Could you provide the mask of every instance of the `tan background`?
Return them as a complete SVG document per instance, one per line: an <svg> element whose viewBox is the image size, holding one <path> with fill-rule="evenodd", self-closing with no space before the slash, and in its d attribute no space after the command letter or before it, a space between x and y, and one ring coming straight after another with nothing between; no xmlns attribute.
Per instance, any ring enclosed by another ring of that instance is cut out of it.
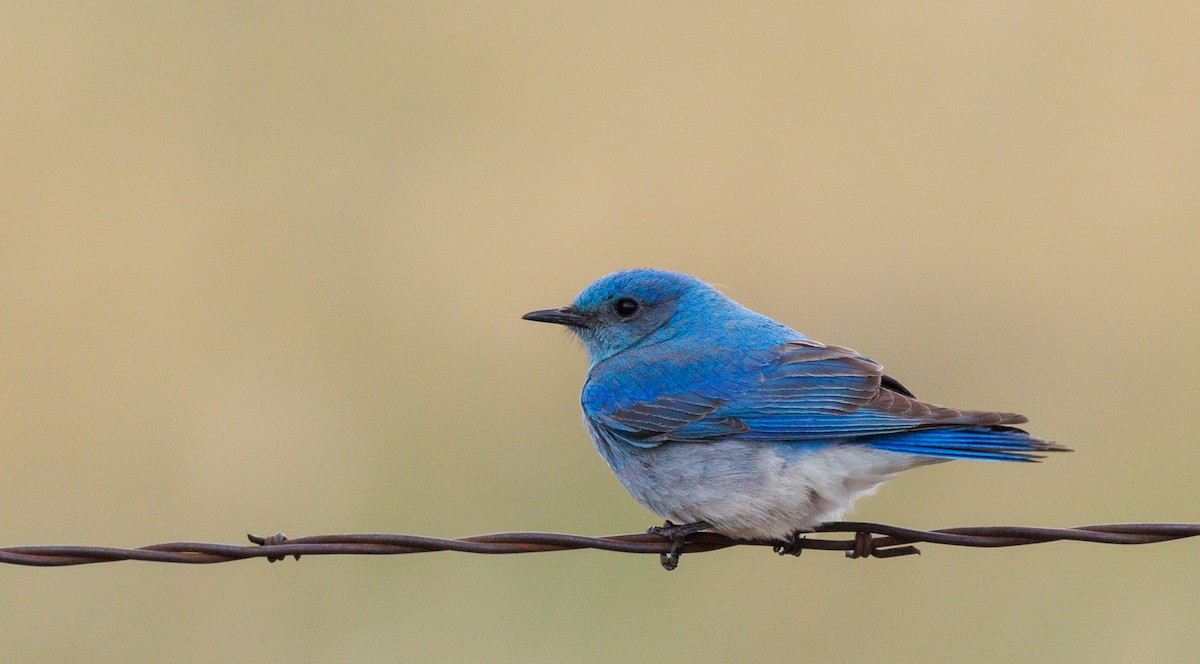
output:
<svg viewBox="0 0 1200 664"><path fill-rule="evenodd" d="M85 8L72 4L4 9L0 29L0 427L0 542L138 545L178 539L238 542L244 532L388 531L453 536L516 528L603 534L639 530L656 520L623 492L585 438L576 405L585 359L564 332L518 320L525 310L565 303L590 280L615 268L650 264L692 272L816 338L860 349L930 401L1027 412L1035 431L1079 450L1038 466L960 462L911 472L860 504L855 517L921 527L995 523L1057 525L1133 520L1199 521L1200 361L1200 11L1194 3L1144 5L834 5L753 10L717 4L318 6L133 5ZM783 560L755 548L691 556L670 575L653 558L594 552L498 557L439 554L394 558L327 558L190 567L127 563L55 570L1 567L3 661L147 661L749 661L1194 662L1200 635L1200 540L1134 548L1065 543L1001 551L926 548L921 558L859 562L820 552Z"/></svg>

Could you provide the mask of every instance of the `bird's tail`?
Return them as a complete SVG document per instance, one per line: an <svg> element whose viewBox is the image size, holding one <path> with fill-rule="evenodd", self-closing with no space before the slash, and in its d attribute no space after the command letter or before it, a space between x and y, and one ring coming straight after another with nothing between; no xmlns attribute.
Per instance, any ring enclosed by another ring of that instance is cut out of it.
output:
<svg viewBox="0 0 1200 664"><path fill-rule="evenodd" d="M1033 436L1022 430L1010 427L997 427L933 428L871 437L861 441L878 449L942 459L970 459L1036 462L1043 458L1042 452L1063 452L1072 450L1060 444Z"/></svg>

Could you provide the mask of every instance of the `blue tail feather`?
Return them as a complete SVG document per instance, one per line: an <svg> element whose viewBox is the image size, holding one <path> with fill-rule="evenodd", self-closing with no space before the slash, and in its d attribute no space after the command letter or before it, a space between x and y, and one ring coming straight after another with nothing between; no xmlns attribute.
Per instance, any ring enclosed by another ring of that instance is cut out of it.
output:
<svg viewBox="0 0 1200 664"><path fill-rule="evenodd" d="M966 428L934 428L866 438L860 441L881 450L947 459L973 459L1007 461L1037 461L1044 457L1039 452L1070 451L1067 447L1031 435L1022 430L1009 427L970 427Z"/></svg>

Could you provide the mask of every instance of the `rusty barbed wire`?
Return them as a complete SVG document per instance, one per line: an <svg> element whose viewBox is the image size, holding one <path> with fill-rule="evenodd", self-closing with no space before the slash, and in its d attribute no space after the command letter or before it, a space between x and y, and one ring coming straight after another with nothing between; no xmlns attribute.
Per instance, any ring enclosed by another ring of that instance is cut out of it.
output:
<svg viewBox="0 0 1200 664"><path fill-rule="evenodd" d="M1154 543L1200 536L1200 524L1178 523L1122 523L1063 528L1019 526L969 526L926 531L868 522L834 522L823 525L791 542L746 541L733 539L711 532L698 532L676 540L650 533L595 537L549 532L508 532L451 539L403 534L360 533L310 536L291 539L280 533L269 536L248 535L251 545L198 542L170 542L130 549L110 547L65 545L0 547L0 563L29 566L58 567L129 560L185 564L212 564L252 558L267 558L270 563L291 556L298 560L303 555L392 555L449 551L483 554L510 554L590 549L627 553L658 554L664 567L673 569L681 554L706 552L738 546L772 546L780 554L800 555L805 549L842 551L850 558L886 558L919 553L914 544L993 548L1066 541L1129 545ZM852 534L850 540L819 537L828 534Z"/></svg>

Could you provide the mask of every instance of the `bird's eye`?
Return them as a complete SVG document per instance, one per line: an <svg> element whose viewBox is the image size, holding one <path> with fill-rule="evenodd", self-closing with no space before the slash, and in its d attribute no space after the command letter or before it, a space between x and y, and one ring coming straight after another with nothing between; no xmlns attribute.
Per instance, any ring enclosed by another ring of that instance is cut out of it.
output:
<svg viewBox="0 0 1200 664"><path fill-rule="evenodd" d="M632 298L627 297L623 297L616 300L613 304L613 308L617 315L622 318L627 318L633 315L639 310L640 306L638 302Z"/></svg>

